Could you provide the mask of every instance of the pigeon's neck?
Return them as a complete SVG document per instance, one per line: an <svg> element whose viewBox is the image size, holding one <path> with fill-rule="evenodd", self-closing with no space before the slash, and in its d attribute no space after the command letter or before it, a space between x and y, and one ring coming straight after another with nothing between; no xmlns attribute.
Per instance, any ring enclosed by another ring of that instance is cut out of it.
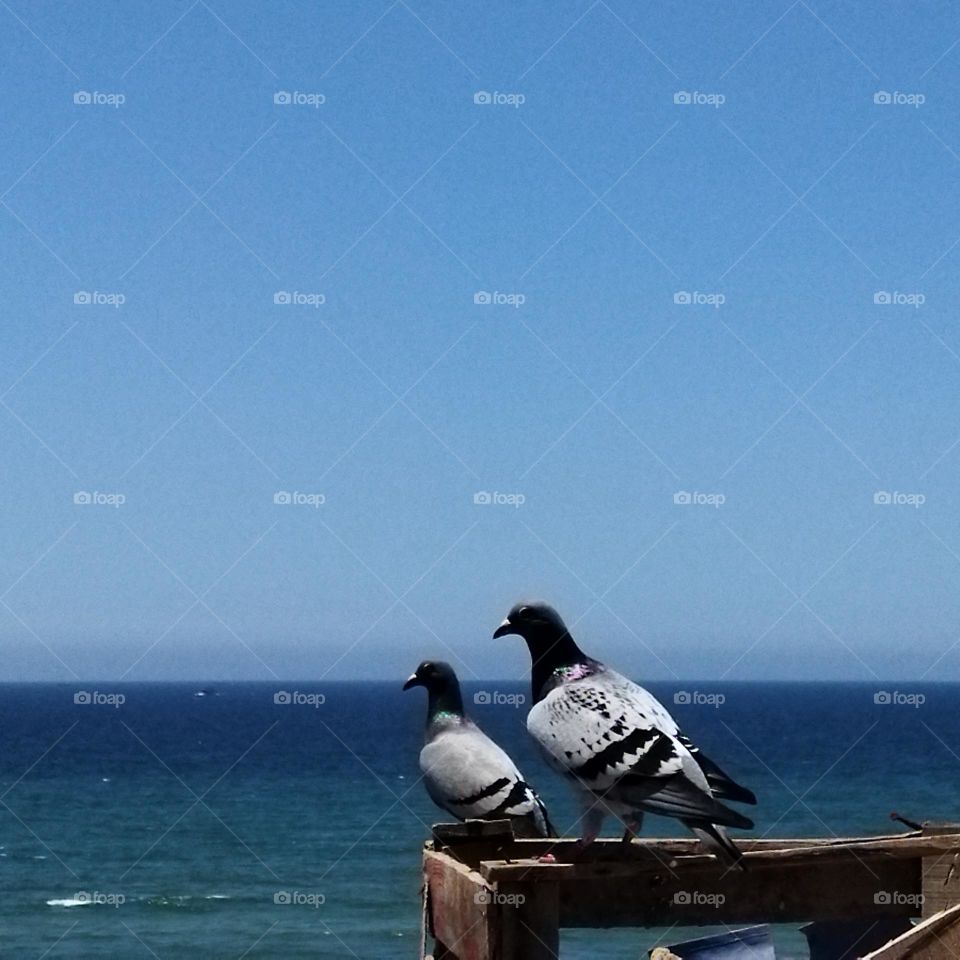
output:
<svg viewBox="0 0 960 960"><path fill-rule="evenodd" d="M583 653L567 631L561 635L547 640L540 638L527 640L532 662L532 690L534 702L539 702L552 688L568 679L580 669L583 673L591 672L592 660Z"/></svg>
<svg viewBox="0 0 960 960"><path fill-rule="evenodd" d="M428 699L427 722L428 727L437 721L452 720L463 720L464 712L460 688L458 683L450 683L441 691L430 690Z"/></svg>

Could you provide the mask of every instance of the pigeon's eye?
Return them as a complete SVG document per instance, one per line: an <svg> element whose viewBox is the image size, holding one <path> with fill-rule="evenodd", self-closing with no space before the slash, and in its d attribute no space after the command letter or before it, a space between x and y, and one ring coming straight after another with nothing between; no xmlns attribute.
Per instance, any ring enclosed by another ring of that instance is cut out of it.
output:
<svg viewBox="0 0 960 960"><path fill-rule="evenodd" d="M518 612L518 616L525 619L530 617L531 612L531 608L527 606L522 606Z"/></svg>

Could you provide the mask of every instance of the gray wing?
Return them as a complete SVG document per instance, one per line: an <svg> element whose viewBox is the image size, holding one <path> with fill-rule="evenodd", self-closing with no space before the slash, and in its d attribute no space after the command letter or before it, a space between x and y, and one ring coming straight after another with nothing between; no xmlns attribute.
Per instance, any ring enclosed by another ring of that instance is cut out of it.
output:
<svg viewBox="0 0 960 960"><path fill-rule="evenodd" d="M509 756L475 726L470 724L440 732L425 745L420 755L420 767L428 793L436 804L459 819L529 819L538 835L548 836L549 828L545 808L537 795L525 781Z"/></svg>

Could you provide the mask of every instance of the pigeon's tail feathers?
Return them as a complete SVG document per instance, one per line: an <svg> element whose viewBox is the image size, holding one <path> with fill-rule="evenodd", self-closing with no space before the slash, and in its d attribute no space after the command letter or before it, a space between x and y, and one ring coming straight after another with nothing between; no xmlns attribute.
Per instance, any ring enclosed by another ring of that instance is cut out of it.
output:
<svg viewBox="0 0 960 960"><path fill-rule="evenodd" d="M732 780L720 767L702 753L698 751L695 755L696 760L706 776L713 795L718 799L735 802L755 805L757 801L755 794L751 791Z"/></svg>
<svg viewBox="0 0 960 960"><path fill-rule="evenodd" d="M486 814L482 819L494 819L505 816L510 818L513 824L515 836L525 838L547 838L555 835L547 814L546 808L539 796L525 781L518 779L501 804Z"/></svg>
<svg viewBox="0 0 960 960"><path fill-rule="evenodd" d="M547 838L554 839L559 836L550 819L546 808L542 801L537 796L537 803L542 819L543 831L542 836Z"/></svg>
<svg viewBox="0 0 960 960"><path fill-rule="evenodd" d="M522 820L523 835L532 838L555 838L557 835L550 820L546 807L536 792L527 785L528 796L531 809ZM517 830L515 821L515 835L520 836Z"/></svg>
<svg viewBox="0 0 960 960"><path fill-rule="evenodd" d="M642 778L624 777L616 786L617 799L637 808L659 815L743 829L751 829L754 825L750 819L725 805L680 773L659 781L646 777Z"/></svg>
<svg viewBox="0 0 960 960"><path fill-rule="evenodd" d="M705 847L727 866L740 871L747 871L746 862L741 851L728 837L724 828L713 824L683 820L684 824L698 837Z"/></svg>
<svg viewBox="0 0 960 960"><path fill-rule="evenodd" d="M717 799L749 804L756 804L757 800L753 792L737 783L686 736L679 732L677 738L680 742L689 752L707 779L711 791Z"/></svg>
<svg viewBox="0 0 960 960"><path fill-rule="evenodd" d="M513 832L516 839L537 839L552 838L556 836L550 823L544 816L531 814L526 816L512 818Z"/></svg>

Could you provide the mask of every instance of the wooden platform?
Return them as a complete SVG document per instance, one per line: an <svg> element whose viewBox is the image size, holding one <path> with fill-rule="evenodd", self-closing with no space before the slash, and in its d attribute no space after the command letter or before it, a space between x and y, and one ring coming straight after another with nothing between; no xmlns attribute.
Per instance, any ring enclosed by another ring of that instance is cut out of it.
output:
<svg viewBox="0 0 960 960"><path fill-rule="evenodd" d="M563 927L653 927L789 923L887 916L932 918L925 934L921 925L887 946L896 952L873 952L870 960L958 959L947 944L960 944L960 912L951 909L960 903L960 824L925 825L924 830L892 836L833 839L737 839L747 861L747 872L732 871L704 852L696 839L640 839L624 845L618 840L599 840L574 861L574 840L516 840L508 822L473 822L437 826L423 853L426 906L424 938L434 937L434 960L556 960L559 956L559 930ZM556 862L538 860L550 853Z"/></svg>

